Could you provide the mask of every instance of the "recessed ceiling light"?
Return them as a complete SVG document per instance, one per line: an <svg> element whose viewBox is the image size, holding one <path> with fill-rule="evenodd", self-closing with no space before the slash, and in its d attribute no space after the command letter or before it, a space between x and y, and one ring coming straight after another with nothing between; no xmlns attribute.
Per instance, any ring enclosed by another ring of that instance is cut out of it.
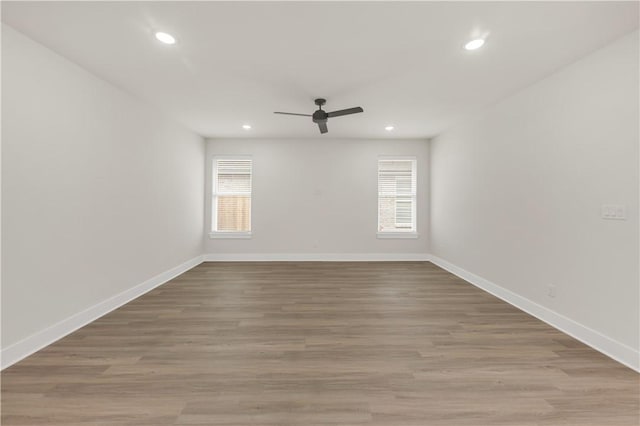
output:
<svg viewBox="0 0 640 426"><path fill-rule="evenodd" d="M394 126L388 125L390 126L386 126L385 129L386 131L390 131L394 130Z"/></svg>
<svg viewBox="0 0 640 426"><path fill-rule="evenodd" d="M167 44L171 45L176 43L176 39L171 35L167 33L163 32L156 32L155 35L156 39L165 44Z"/></svg>
<svg viewBox="0 0 640 426"><path fill-rule="evenodd" d="M482 39L475 39L466 43L464 47L467 50L475 50L483 46L486 40Z"/></svg>
<svg viewBox="0 0 640 426"><path fill-rule="evenodd" d="M242 124L242 128L245 130L249 130L251 129L251 125L247 124L244 124L243 126Z"/></svg>

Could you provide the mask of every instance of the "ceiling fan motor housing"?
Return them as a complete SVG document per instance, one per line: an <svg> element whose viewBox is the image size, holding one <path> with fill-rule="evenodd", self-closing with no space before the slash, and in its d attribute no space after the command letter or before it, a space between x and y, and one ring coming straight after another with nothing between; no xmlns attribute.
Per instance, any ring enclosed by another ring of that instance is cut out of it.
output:
<svg viewBox="0 0 640 426"><path fill-rule="evenodd" d="M328 113L322 110L318 110L313 113L312 117L312 121L316 123L321 122L326 122L328 118Z"/></svg>

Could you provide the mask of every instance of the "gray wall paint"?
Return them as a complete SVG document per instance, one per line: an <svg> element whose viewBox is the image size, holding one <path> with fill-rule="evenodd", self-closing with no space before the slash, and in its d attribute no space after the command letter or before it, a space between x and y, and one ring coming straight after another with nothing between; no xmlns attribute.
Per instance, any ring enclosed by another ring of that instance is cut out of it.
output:
<svg viewBox="0 0 640 426"><path fill-rule="evenodd" d="M637 350L639 346L638 198L639 186L638 31L565 68L444 134L432 141L431 253ZM624 221L603 220L600 216L601 204L626 204L628 219ZM557 297L547 297L547 284L557 285Z"/></svg>
<svg viewBox="0 0 640 426"><path fill-rule="evenodd" d="M3 348L201 254L203 229L204 143L200 137L176 125L124 93L8 27L2 25L2 277L2 344Z"/></svg>
<svg viewBox="0 0 640 426"><path fill-rule="evenodd" d="M428 142L424 140L339 140L324 137L320 139L289 139L275 140L255 139L209 140L207 148L207 214L206 229L210 230L211 198L211 164L213 155L253 155L253 176L252 213L253 239L247 240L205 239L205 253L263 254L268 253L329 253L334 254L357 253L427 253L428 237ZM395 155L416 156L418 160L418 239L390 240L377 239L377 161L379 155Z"/></svg>

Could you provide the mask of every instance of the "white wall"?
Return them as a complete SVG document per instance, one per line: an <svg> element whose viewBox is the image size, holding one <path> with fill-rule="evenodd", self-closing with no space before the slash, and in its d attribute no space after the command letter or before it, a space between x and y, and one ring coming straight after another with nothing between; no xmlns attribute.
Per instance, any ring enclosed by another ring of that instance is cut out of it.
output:
<svg viewBox="0 0 640 426"><path fill-rule="evenodd" d="M202 254L204 174L204 142L200 137L178 126L133 98L3 24L2 36L2 345L4 349L119 293Z"/></svg>
<svg viewBox="0 0 640 426"><path fill-rule="evenodd" d="M253 159L252 224L253 238L248 240L226 240L205 238L205 252L216 258L279 259L283 257L266 255L293 254L284 258L329 258L313 254L336 254L339 259L357 259L359 253L368 259L411 258L410 254L426 256L428 244L428 142L424 140L339 140L322 137L313 139L291 139L273 140L255 139L233 140L209 140L207 148L207 231L211 225L211 165L213 155L251 155ZM377 239L377 161L379 155L409 155L417 157L418 201L418 239L389 240Z"/></svg>
<svg viewBox="0 0 640 426"><path fill-rule="evenodd" d="M639 351L639 295L638 206L639 179L638 36L635 32L565 68L493 107L479 116L446 132L432 141L431 254L568 318L612 340L611 347L619 345ZM600 216L601 204L626 204L628 219L624 221L603 220ZM547 296L547 284L557 285L557 297Z"/></svg>

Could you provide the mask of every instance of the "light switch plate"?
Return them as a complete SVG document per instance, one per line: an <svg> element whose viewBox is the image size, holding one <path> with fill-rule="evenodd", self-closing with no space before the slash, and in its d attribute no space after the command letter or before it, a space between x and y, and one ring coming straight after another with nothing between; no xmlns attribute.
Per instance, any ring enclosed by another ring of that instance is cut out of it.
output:
<svg viewBox="0 0 640 426"><path fill-rule="evenodd" d="M603 204L601 208L601 216L603 219L614 220L626 220L626 206L619 204Z"/></svg>

